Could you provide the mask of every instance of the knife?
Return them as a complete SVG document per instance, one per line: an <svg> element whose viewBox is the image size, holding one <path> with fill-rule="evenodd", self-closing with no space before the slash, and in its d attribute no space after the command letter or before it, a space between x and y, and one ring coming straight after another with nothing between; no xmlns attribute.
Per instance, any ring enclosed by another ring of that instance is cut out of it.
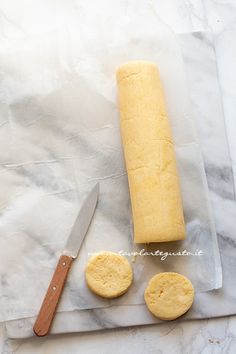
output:
<svg viewBox="0 0 236 354"><path fill-rule="evenodd" d="M99 191L99 184L97 183L92 189L86 198L79 212L66 245L65 249L60 257L56 268L46 294L33 328L34 333L38 336L44 336L48 334L51 325L64 287L67 276L73 261L77 257L84 238L87 232L93 216L97 203Z"/></svg>

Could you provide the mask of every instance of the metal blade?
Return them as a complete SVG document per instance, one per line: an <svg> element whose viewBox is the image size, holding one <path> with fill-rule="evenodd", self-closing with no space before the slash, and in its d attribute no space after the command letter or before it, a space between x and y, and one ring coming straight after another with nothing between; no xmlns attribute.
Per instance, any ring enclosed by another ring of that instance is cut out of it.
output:
<svg viewBox="0 0 236 354"><path fill-rule="evenodd" d="M71 233L67 241L66 247L63 253L74 258L76 258L85 236L87 232L93 216L96 206L98 198L99 190L99 184L97 183L92 189L86 198L80 210L75 222Z"/></svg>

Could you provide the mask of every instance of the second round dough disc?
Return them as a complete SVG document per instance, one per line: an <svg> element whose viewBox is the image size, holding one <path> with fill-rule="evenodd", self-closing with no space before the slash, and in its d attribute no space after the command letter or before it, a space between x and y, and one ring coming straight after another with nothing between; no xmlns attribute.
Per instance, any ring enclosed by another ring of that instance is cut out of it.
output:
<svg viewBox="0 0 236 354"><path fill-rule="evenodd" d="M85 273L87 284L90 289L96 294L106 298L114 298L119 296L125 293L128 289L132 282L133 276L132 269L129 263L126 258L116 253L103 251L91 257L88 262Z"/></svg>
<svg viewBox="0 0 236 354"><path fill-rule="evenodd" d="M145 291L145 301L148 308L155 316L163 320L173 320L179 317L188 311L191 306L193 302L194 296L194 289L191 282L184 276L178 273L170 272L164 272L156 275L150 280L148 285Z"/></svg>

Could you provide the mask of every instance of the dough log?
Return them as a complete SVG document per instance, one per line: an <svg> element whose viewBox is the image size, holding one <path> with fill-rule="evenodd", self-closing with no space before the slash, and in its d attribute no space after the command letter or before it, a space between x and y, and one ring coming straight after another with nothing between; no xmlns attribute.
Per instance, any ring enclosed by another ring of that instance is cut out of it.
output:
<svg viewBox="0 0 236 354"><path fill-rule="evenodd" d="M121 128L121 132L129 183L134 229L134 243L143 243L159 242L181 240L185 238L185 228L179 183L176 163L170 126L166 111L163 92L158 70L155 64L141 61L129 62L117 69L117 78Z"/></svg>

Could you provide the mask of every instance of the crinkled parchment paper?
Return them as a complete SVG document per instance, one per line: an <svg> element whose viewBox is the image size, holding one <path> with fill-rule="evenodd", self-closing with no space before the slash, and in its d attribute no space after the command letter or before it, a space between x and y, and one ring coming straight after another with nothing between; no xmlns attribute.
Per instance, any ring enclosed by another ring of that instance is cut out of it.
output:
<svg viewBox="0 0 236 354"><path fill-rule="evenodd" d="M221 286L221 267L216 237L209 204L207 184L199 148L196 138L180 51L175 37L166 26L162 24L151 8L145 5L127 9L121 13L112 10L104 22L103 14L80 12L81 21L73 21L62 29L42 35L2 41L0 49L0 174L1 192L0 243L1 275L0 320L7 320L36 315L46 290L59 255L62 250L84 197L96 181L100 183L100 193L98 205L94 218L79 255L73 266L59 307L60 311L105 307L111 304L143 304L143 291L150 277L161 271L176 271L188 275L197 291L207 291ZM115 73L117 67L126 61L134 59L153 60L159 67L164 87L169 115L173 132L187 228L187 237L184 242L133 246L129 194L119 128L119 116L117 107ZM97 297L88 290L84 278L84 268L90 253L105 250L130 252L143 249L150 251L176 252L186 250L193 253L202 251L202 256L170 256L163 260L158 256L137 256L135 260L131 257L134 273L134 283L126 295L115 300L109 301ZM145 16L149 20L142 26Z"/></svg>

